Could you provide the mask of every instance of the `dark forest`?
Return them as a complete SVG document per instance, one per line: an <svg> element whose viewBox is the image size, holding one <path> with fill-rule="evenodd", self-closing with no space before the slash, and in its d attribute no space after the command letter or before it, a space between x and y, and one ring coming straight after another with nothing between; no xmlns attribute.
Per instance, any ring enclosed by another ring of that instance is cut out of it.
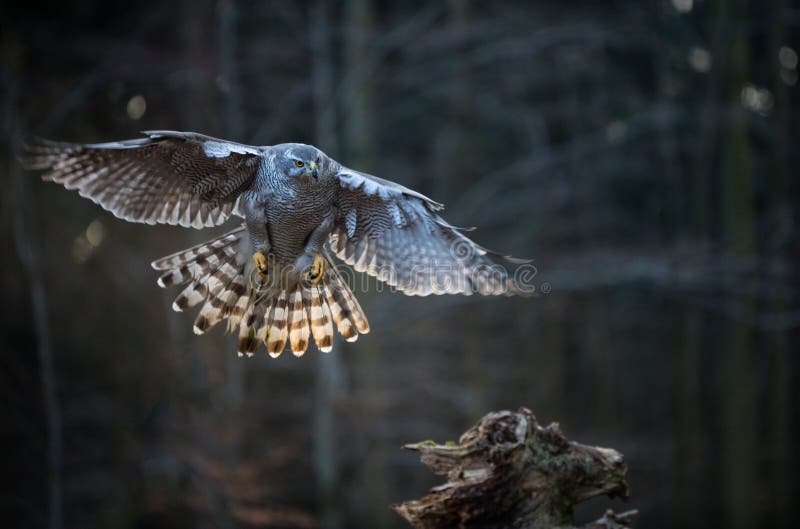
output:
<svg viewBox="0 0 800 529"><path fill-rule="evenodd" d="M491 410L530 408L542 424L556 420L572 439L617 449L626 456L631 500L589 502L587 510L638 508L637 528L790 527L800 514L800 401L800 217L798 69L800 6L789 0L700 0L529 2L328 0L290 1L216 0L5 2L0 9L0 183L0 283L3 295L0 341L1 467L0 520L13 528L408 528L389 506L418 496L440 482L402 445L423 440L450 441ZM218 235L235 224L203 231L128 223L22 167L18 153L25 137L85 143L135 138L141 130L189 130L258 146L297 141L315 145L346 165L403 184L447 205L444 216L456 226L476 226L472 239L505 253L533 259L538 297L403 296L358 273L352 277L373 331L352 344L337 339L333 353L237 358L234 338L219 329L199 338L192 333L192 316L169 309L176 292L158 289L150 261Z"/></svg>

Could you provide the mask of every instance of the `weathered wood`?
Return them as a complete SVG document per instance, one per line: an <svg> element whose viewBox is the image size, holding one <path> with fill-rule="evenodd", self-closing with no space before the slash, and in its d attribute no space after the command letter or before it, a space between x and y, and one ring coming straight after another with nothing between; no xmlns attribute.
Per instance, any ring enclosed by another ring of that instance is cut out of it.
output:
<svg viewBox="0 0 800 529"><path fill-rule="evenodd" d="M495 528L536 529L574 527L573 507L577 504L599 495L627 498L626 467L622 454L613 449L589 446L568 441L556 422L541 428L530 410L523 408L516 412L504 411L489 413L475 426L462 435L458 443L435 444L432 440L405 446L409 449L419 451L423 462L438 474L447 476L448 482L432 489L425 497L398 505L393 508L416 529L474 528L491 529ZM608 510L604 516L584 527L588 529L619 529L629 527L635 511L618 514Z"/></svg>

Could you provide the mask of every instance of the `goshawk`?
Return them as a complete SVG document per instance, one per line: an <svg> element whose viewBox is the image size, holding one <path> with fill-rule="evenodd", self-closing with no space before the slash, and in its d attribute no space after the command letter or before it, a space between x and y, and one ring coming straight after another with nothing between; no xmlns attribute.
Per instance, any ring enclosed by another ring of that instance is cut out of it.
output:
<svg viewBox="0 0 800 529"><path fill-rule="evenodd" d="M525 261L504 257L479 246L437 214L444 206L401 185L342 166L313 146L295 143L266 146L251 146L186 132L148 131L143 138L98 144L70 144L38 141L28 145L24 161L28 168L46 170L43 178L79 192L120 218L133 222L201 228L220 225L233 214L245 220L239 227L212 240L154 261L152 267L162 272L157 283L162 287L186 284L172 306L177 312L203 303L193 329L200 335L227 318L229 331L239 327L238 353L252 355L262 341L270 355L279 356L287 345L298 356L305 352L312 336L320 351L332 350L334 325L345 340L352 341L370 330L368 321L341 271L334 264L329 251L358 271L367 273L408 295L451 294L531 294L529 288L512 273Z"/></svg>

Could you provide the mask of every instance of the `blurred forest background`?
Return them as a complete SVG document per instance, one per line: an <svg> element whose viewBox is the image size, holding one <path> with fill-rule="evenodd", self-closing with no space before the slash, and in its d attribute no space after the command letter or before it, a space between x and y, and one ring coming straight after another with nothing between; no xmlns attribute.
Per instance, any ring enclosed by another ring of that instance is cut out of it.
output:
<svg viewBox="0 0 800 529"><path fill-rule="evenodd" d="M424 439L452 440L489 410L529 406L543 423L557 419L571 439L617 448L627 456L633 506L641 510L638 527L788 527L798 518L800 391L800 215L798 76L800 7L787 0L699 0L530 2L327 0L259 2L230 0L30 2L0 6L0 70L2 209L0 224L2 302L0 372L2 471L0 518L6 528L404 528L389 504L420 496L437 481L401 444ZM504 252L536 259L538 286L550 291L537 299L410 298L374 290L360 296L374 331L354 344L337 343L334 354L236 359L235 339L218 331L199 339L191 333L192 316L169 310L175 292L158 290L150 260L221 233L127 224L87 201L21 170L13 151L25 133L75 142L122 140L147 129L191 130L252 144L311 142L349 166L409 185L448 205L446 218L456 225L478 225L475 240Z"/></svg>

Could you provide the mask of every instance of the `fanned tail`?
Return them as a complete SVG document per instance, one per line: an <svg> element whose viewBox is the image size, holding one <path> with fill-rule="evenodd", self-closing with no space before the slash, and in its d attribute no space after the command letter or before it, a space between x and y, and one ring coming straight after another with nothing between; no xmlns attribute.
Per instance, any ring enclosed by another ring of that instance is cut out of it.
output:
<svg viewBox="0 0 800 529"><path fill-rule="evenodd" d="M351 342L370 331L368 321L356 298L326 252L326 266L322 281L316 285L306 281L299 283L288 291L265 292L258 288L258 281L251 280L253 271L246 251L242 251L242 241L247 232L242 226L217 238L157 260L152 263L153 268L163 272L157 282L162 288L186 284L173 303L173 309L179 312L203 304L194 323L194 333L203 334L222 321L227 319L227 329L232 332L238 325L238 354L252 356L262 343L273 358L279 356L288 345L294 355L303 356L312 338L320 352L331 352L333 345L334 325L344 339Z"/></svg>

